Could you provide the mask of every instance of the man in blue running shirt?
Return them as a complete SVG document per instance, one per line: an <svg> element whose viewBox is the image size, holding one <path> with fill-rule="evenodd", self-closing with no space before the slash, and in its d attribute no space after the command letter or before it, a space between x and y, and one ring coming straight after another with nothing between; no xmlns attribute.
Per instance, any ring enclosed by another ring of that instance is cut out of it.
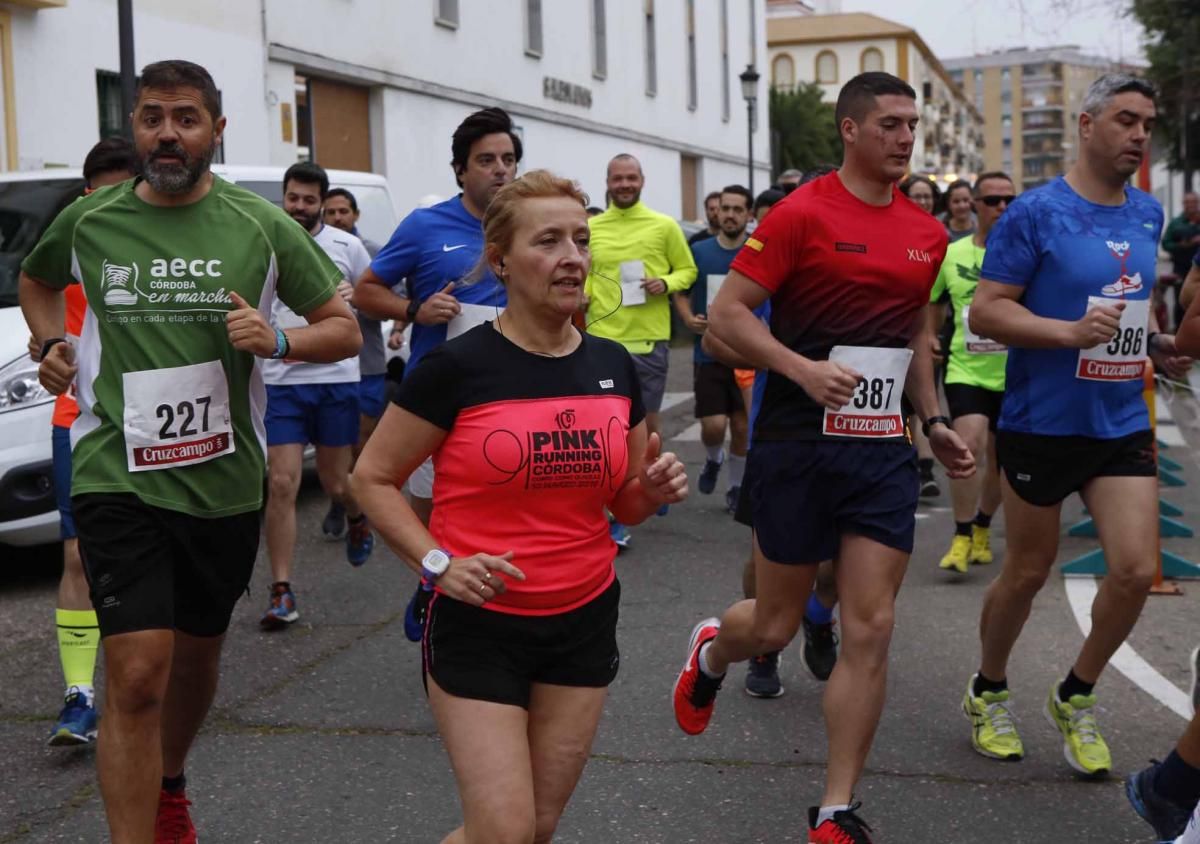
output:
<svg viewBox="0 0 1200 844"><path fill-rule="evenodd" d="M982 661L966 690L962 710L972 719L974 749L991 758L1020 759L1024 750L1014 724L1006 677L1008 657L1056 558L1062 500L1079 491L1097 526L1108 571L1092 607L1092 628L1074 664L1048 696L1045 713L1061 732L1066 760L1075 770L1095 777L1111 771L1111 756L1096 724L1094 684L1136 623L1156 569L1157 487L1153 434L1142 392L1146 357L1169 376L1184 373L1191 360L1178 356L1174 336L1158 333L1150 302L1164 213L1157 200L1127 184L1148 153L1155 114L1155 89L1143 79L1115 73L1098 78L1088 90L1078 119L1079 159L1065 176L1018 198L990 233L979 284L969 318L971 331L1010 346L1004 399L996 437L1007 531L1004 567L987 592L981 618Z"/></svg>
<svg viewBox="0 0 1200 844"><path fill-rule="evenodd" d="M412 324L408 372L433 348L484 320L494 318L507 304L505 289L486 265L478 275L474 272L483 250L482 216L496 192L515 177L523 148L508 114L499 108L486 108L469 115L455 131L452 140L452 168L461 193L447 201L413 211L401 223L358 282L352 302L355 308L372 316ZM432 510L433 461L426 461L409 479L409 500L422 522L428 526ZM410 615L406 617L406 633L415 641L420 638L420 627ZM407 279L407 290L397 287Z"/></svg>

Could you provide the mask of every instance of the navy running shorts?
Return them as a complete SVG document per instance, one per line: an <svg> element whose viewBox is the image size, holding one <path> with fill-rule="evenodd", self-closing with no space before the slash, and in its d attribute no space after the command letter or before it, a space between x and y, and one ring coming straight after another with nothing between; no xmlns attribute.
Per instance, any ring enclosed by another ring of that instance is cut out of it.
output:
<svg viewBox="0 0 1200 844"><path fill-rule="evenodd" d="M359 439L359 382L325 384L267 385L267 405L265 420L268 445L303 444L332 447L353 446Z"/></svg>
<svg viewBox="0 0 1200 844"><path fill-rule="evenodd" d="M382 416L387 404L387 386L385 373L375 375L365 375L361 377L358 388L359 404L359 411L360 415L378 419Z"/></svg>
<svg viewBox="0 0 1200 844"><path fill-rule="evenodd" d="M70 428L56 425L52 427L52 445L53 473L56 503L60 518L60 535L62 540L69 540L78 537L71 506L72 460L72 452L70 440Z"/></svg>
<svg viewBox="0 0 1200 844"><path fill-rule="evenodd" d="M918 469L915 449L907 442L856 442L816 440L812 441L756 441L750 450L746 476L753 484L743 487L743 495L748 491L754 529L761 550L768 560L784 564L816 564L836 557L843 534L859 535L909 554L913 548L918 491Z"/></svg>

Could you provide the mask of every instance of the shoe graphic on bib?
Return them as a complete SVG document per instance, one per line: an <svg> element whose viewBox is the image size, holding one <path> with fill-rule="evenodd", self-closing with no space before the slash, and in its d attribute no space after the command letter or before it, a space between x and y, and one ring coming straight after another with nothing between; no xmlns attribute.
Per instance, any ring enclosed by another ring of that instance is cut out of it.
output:
<svg viewBox="0 0 1200 844"><path fill-rule="evenodd" d="M1133 276L1123 275L1117 281L1103 287L1102 292L1104 295L1118 297L1143 290L1143 284L1140 272L1136 272Z"/></svg>

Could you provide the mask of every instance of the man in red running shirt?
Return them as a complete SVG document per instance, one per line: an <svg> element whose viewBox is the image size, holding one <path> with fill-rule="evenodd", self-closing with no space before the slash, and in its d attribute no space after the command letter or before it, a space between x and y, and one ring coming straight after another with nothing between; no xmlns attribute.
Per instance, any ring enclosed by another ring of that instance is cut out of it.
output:
<svg viewBox="0 0 1200 844"><path fill-rule="evenodd" d="M842 650L823 699L830 747L827 780L820 806L809 809L810 842L870 841L869 830L850 803L882 711L895 599L912 550L918 490L917 460L903 420L900 399L905 391L923 422L934 452L952 477L967 477L975 470L971 452L938 412L924 309L948 242L943 226L900 194L895 185L908 167L918 115L913 88L893 75L875 72L853 77L840 92L835 114L846 151L841 169L800 187L776 205L739 254L709 313L709 331L756 367L770 370L754 430L747 474L753 517L757 599L744 600L696 626L674 693L675 716L682 730L695 735L707 728L716 695L729 664L784 647L797 634L820 562L833 560L841 606ZM773 305L769 329L751 313L769 297Z"/></svg>

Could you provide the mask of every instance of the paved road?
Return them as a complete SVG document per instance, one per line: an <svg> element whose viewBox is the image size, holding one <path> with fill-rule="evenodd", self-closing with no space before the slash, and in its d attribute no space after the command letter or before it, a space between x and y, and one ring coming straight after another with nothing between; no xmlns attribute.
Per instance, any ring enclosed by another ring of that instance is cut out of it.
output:
<svg viewBox="0 0 1200 844"><path fill-rule="evenodd" d="M319 541L316 527L325 507L315 486L306 486L299 510L306 533L299 545L296 584L303 619L285 633L264 636L256 629L270 577L264 560L234 618L219 699L188 767L194 815L204 842L436 842L459 818L451 774L422 694L417 649L403 638L401 616L412 579L383 549L363 569L350 569L338 546ZM560 842L804 842L804 808L819 797L825 750L818 684L804 671L798 648L788 650L782 669L788 694L771 702L741 694L742 669L734 669L706 735L687 738L674 727L668 695L692 623L736 598L749 534L725 516L718 496L696 496L635 532L634 547L617 561L623 589L620 635L623 659L593 756L560 828ZM1052 682L1065 672L1082 638L1060 577L1051 578L1015 654L1010 675L1029 757L1019 764L988 761L970 751L967 724L958 709L964 685L977 663L976 619L989 570L951 581L935 568L952 528L944 507L923 505L916 553L899 602L888 707L860 791L865 816L888 844L1039 844L1064 841L1109 844L1153 841L1151 831L1127 809L1119 779L1083 782L1068 769L1041 707ZM55 577L53 549L15 555L3 549L0 594L0 843L105 841L91 751L45 749L60 683L51 623ZM1100 684L1104 728L1120 772L1170 748L1185 721L1114 670ZM1153 597L1130 645L1181 690L1188 685L1187 655L1199 635L1200 584L1181 597ZM1200 466L1173 449L1192 485L1163 493L1200 525ZM666 413L668 434L676 435L692 425L688 401ZM687 390L690 368L685 352L673 353L672 390ZM686 438L673 444L694 468L702 459L700 445ZM1200 560L1200 542L1169 539L1169 549ZM1086 540L1063 540L1064 560L1092 547Z"/></svg>

